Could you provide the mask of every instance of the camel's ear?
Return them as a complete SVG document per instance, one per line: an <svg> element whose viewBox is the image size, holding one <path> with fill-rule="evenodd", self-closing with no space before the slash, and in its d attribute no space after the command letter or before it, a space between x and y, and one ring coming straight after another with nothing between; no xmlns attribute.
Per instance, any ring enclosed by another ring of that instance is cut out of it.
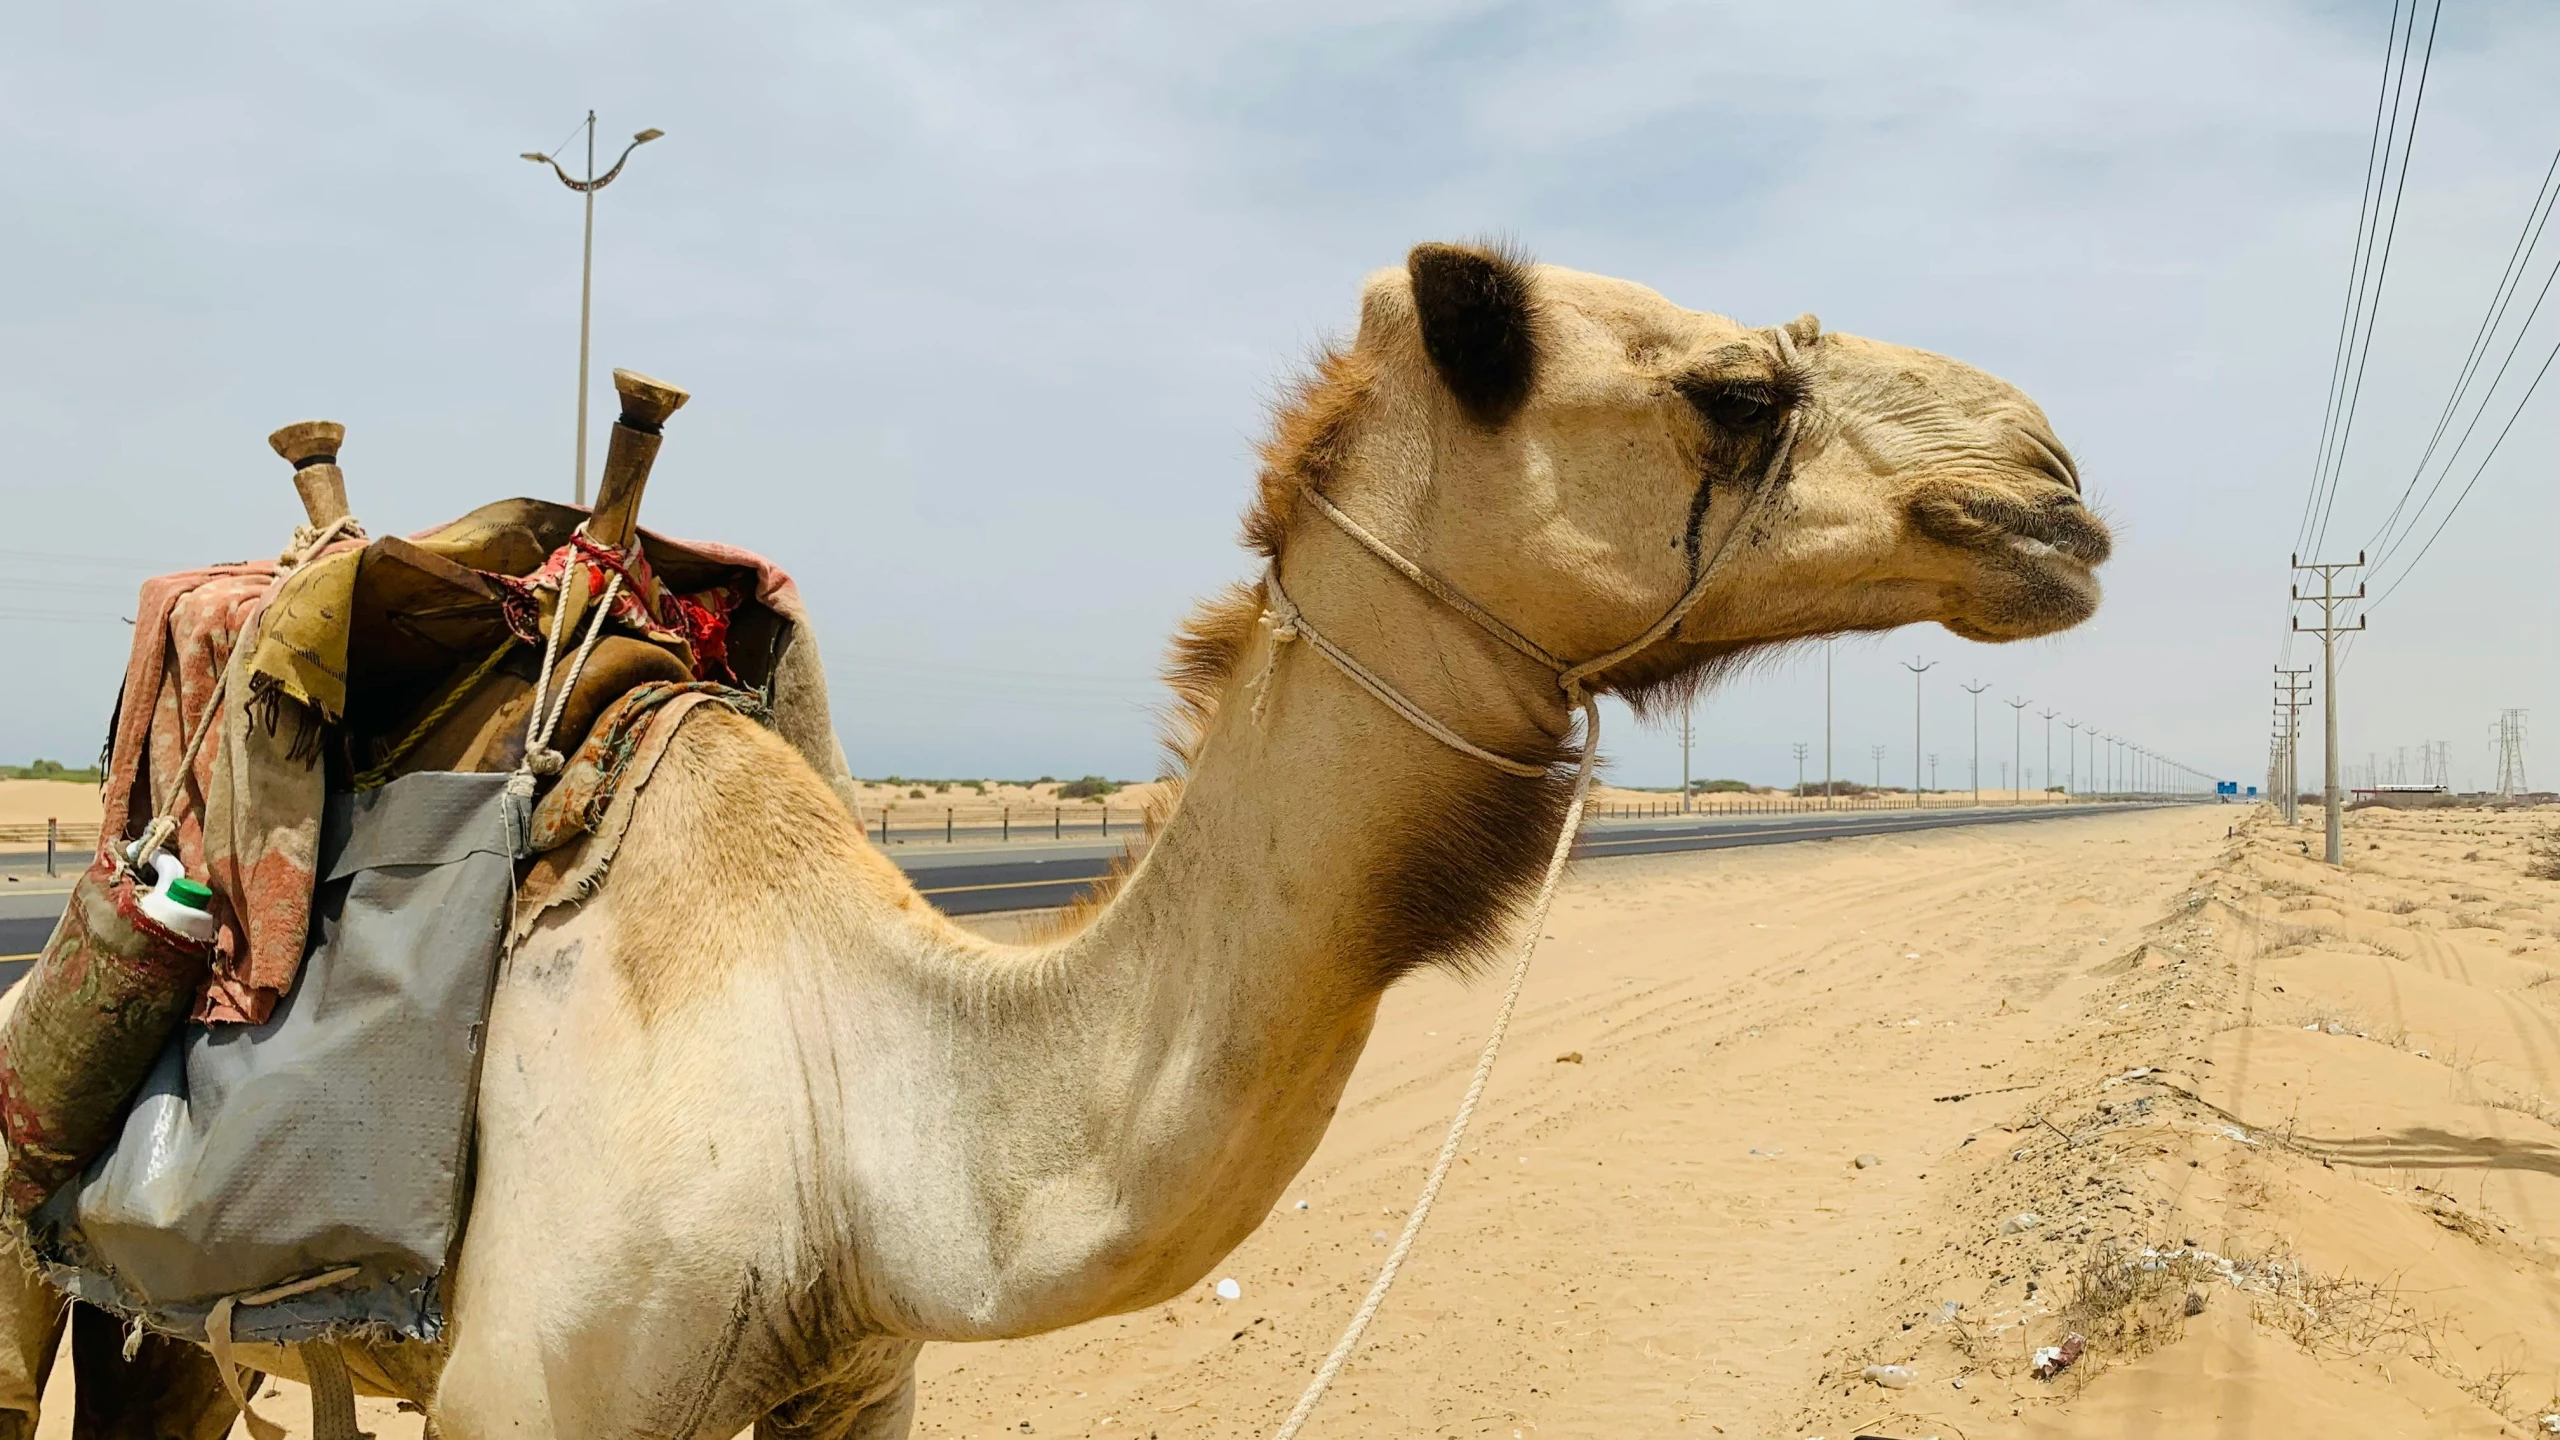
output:
<svg viewBox="0 0 2560 1440"><path fill-rule="evenodd" d="M1409 253L1407 269L1425 352L1445 385L1470 416L1486 426L1499 426L1520 408L1534 385L1539 359L1536 304L1529 267L1519 259L1493 250L1432 243L1417 246Z"/></svg>

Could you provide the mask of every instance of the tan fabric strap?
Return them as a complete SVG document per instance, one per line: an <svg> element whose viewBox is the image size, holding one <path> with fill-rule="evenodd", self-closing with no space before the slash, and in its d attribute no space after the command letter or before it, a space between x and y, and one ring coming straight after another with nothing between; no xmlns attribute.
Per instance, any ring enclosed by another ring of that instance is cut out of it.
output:
<svg viewBox="0 0 2560 1440"><path fill-rule="evenodd" d="M256 1412L240 1381L233 1350L231 1319L235 1308L260 1306L343 1282L360 1274L360 1267L346 1266L253 1293L222 1297L213 1304L207 1316L207 1342L224 1388L236 1404L253 1440L284 1440L284 1428Z"/></svg>

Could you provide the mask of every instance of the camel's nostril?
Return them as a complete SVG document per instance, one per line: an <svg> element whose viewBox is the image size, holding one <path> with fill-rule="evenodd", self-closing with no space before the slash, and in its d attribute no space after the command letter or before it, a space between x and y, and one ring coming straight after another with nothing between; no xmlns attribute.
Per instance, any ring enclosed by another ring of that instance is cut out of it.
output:
<svg viewBox="0 0 2560 1440"><path fill-rule="evenodd" d="M2025 466L2042 474L2068 489L2076 496L2082 491L2075 465L2058 441L2035 429L2027 428L2019 432L2025 443Z"/></svg>

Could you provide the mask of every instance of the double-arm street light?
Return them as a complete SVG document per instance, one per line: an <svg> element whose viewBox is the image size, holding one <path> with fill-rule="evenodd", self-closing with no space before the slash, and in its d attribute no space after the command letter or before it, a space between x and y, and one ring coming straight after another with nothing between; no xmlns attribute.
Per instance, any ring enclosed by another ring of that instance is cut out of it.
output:
<svg viewBox="0 0 2560 1440"><path fill-rule="evenodd" d="M549 165L564 185L584 196L585 226L582 265L576 449L576 474L573 493L575 504L586 504L585 476L592 279L594 194L615 180L635 148L661 137L664 132L654 127L637 132L611 167L599 176L595 169L595 113L590 110L582 126L586 134L586 179L571 178L552 154L525 152L521 159Z"/></svg>

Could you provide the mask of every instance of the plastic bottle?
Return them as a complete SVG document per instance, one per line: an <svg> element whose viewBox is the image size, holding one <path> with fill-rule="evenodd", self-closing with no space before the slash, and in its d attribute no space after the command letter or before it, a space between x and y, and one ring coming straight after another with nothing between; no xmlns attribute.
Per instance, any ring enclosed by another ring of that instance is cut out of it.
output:
<svg viewBox="0 0 2560 1440"><path fill-rule="evenodd" d="M216 924L210 910L211 891L206 886L185 876L181 862L165 851L152 858L158 883L138 897L138 907L142 913L163 927L199 945L211 943Z"/></svg>

